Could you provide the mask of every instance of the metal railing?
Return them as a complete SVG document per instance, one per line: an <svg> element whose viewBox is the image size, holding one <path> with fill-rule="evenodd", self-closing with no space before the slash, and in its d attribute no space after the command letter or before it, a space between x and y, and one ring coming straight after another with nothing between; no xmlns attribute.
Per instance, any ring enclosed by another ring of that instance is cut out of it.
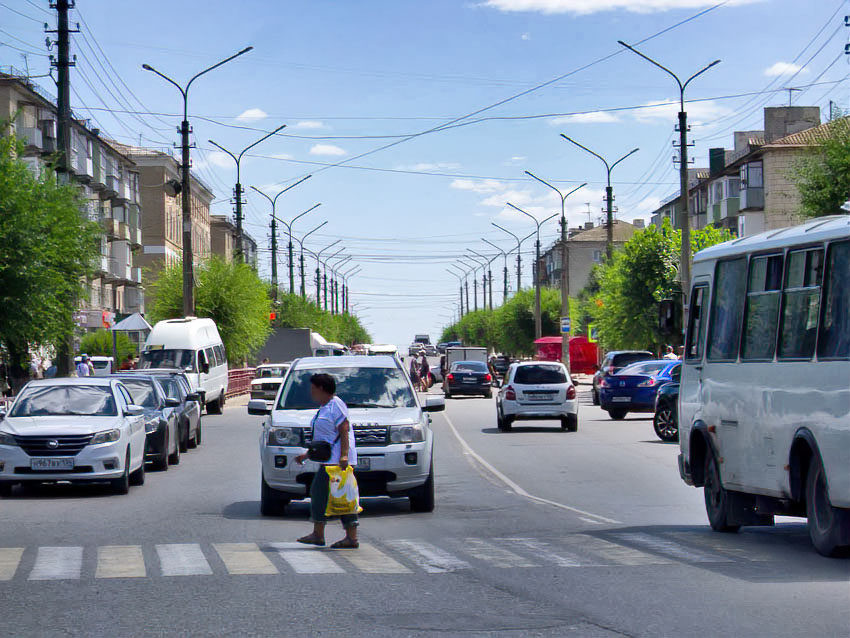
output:
<svg viewBox="0 0 850 638"><path fill-rule="evenodd" d="M255 368L230 369L228 372L228 389L226 395L228 398L249 393L251 380L255 378Z"/></svg>

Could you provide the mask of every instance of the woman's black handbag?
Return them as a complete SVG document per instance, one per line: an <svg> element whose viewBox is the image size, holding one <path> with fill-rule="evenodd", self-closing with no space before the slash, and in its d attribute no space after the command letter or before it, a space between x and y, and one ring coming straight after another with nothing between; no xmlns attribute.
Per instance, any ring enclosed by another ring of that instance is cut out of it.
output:
<svg viewBox="0 0 850 638"><path fill-rule="evenodd" d="M307 452L309 460L314 462L323 463L330 460L332 453L332 444L326 441L315 441L308 444L307 448Z"/></svg>

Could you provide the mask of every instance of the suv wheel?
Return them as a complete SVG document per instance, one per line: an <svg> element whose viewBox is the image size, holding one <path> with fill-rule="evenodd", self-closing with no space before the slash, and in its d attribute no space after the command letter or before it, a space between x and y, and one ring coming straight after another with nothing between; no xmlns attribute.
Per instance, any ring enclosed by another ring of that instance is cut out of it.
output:
<svg viewBox="0 0 850 638"><path fill-rule="evenodd" d="M505 417L501 410L497 410L497 426L499 430L507 432L511 430L513 421L512 417Z"/></svg>
<svg viewBox="0 0 850 638"><path fill-rule="evenodd" d="M424 484L410 493L409 497L411 510L418 513L433 512L435 507L435 492L434 479L433 460L429 470L428 478Z"/></svg>
<svg viewBox="0 0 850 638"><path fill-rule="evenodd" d="M261 494L260 511L262 516L280 516L284 514L286 506L290 503L290 499L283 496L282 493L268 485L263 475L261 478Z"/></svg>
<svg viewBox="0 0 850 638"><path fill-rule="evenodd" d="M208 414L212 414L221 415L224 402L221 394L217 399L206 404L207 412Z"/></svg>

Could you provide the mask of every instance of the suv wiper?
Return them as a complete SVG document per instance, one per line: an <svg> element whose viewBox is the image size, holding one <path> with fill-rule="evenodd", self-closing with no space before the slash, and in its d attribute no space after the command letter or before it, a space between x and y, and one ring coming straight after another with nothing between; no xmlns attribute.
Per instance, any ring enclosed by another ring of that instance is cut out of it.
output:
<svg viewBox="0 0 850 638"><path fill-rule="evenodd" d="M376 403L353 403L347 403L348 408L377 408L392 407Z"/></svg>

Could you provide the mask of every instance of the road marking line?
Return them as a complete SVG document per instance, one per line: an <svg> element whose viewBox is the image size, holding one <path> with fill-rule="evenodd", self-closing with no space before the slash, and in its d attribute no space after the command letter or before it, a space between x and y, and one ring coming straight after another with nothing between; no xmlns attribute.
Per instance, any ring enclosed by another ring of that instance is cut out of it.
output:
<svg viewBox="0 0 850 638"><path fill-rule="evenodd" d="M462 550L477 559L490 563L495 567L502 568L534 567L538 566L525 558L506 549L480 539L472 538L464 538Z"/></svg>
<svg viewBox="0 0 850 638"><path fill-rule="evenodd" d="M141 546L104 546L98 547L98 554L95 578L140 578L146 576L146 569Z"/></svg>
<svg viewBox="0 0 850 638"><path fill-rule="evenodd" d="M300 549L287 549L285 546L290 544L284 543L278 544L272 543L271 546L277 549L279 554L292 568L296 573L303 574L345 573L345 570L321 550L317 550L304 548ZM283 544L283 548L277 547Z"/></svg>
<svg viewBox="0 0 850 638"><path fill-rule="evenodd" d="M427 542L401 539L386 542L387 545L400 553L428 573L445 573L471 567L468 563Z"/></svg>
<svg viewBox="0 0 850 638"><path fill-rule="evenodd" d="M521 538L505 538L499 540L518 545L528 550L535 555L535 557L544 562L553 564L559 567L572 567L581 566L582 562L577 556L570 553L558 552L552 550L549 544L535 539Z"/></svg>
<svg viewBox="0 0 850 638"><path fill-rule="evenodd" d="M473 450L461 435L447 414L443 413L443 416L455 436L461 445L465 453L473 458L511 489L515 493L532 501L548 505L594 519L601 522L616 525L623 524L619 521L598 515L567 505L536 496L529 493L524 489L497 469Z"/></svg>
<svg viewBox="0 0 850 638"><path fill-rule="evenodd" d="M211 575L212 571L199 544L163 544L155 546L159 558L163 576Z"/></svg>
<svg viewBox="0 0 850 638"><path fill-rule="evenodd" d="M711 549L721 553L731 554L737 558L754 562L771 562L776 560L776 557L752 547L732 547L728 545L734 537L730 537L730 535L722 535L711 531L706 533L700 532L696 533L692 532L671 532L666 535L672 536L686 543L691 543ZM740 540L736 540L733 542L740 542Z"/></svg>
<svg viewBox="0 0 850 638"><path fill-rule="evenodd" d="M82 567L83 547L38 547L36 561L32 571L29 576L29 580L79 579Z"/></svg>
<svg viewBox="0 0 850 638"><path fill-rule="evenodd" d="M570 534L560 539L573 549L588 552L599 559L588 564L597 566L612 565L628 565L632 566L666 564L672 563L669 559L618 544L610 542L585 534Z"/></svg>
<svg viewBox="0 0 850 638"><path fill-rule="evenodd" d="M681 561L701 563L716 562L735 562L730 556L721 556L687 548L678 542L660 537L655 537L648 534L636 532L615 533L616 538L629 542L638 544L648 548L653 551L670 556Z"/></svg>
<svg viewBox="0 0 850 638"><path fill-rule="evenodd" d="M0 581L7 581L12 579L16 572L22 556L24 548L0 548Z"/></svg>
<svg viewBox="0 0 850 638"><path fill-rule="evenodd" d="M234 575L259 574L278 574L278 570L265 554L261 551L256 543L218 543L213 546L225 565L229 574Z"/></svg>
<svg viewBox="0 0 850 638"><path fill-rule="evenodd" d="M390 574L409 573L412 571L388 555L382 552L372 545L361 542L358 550L348 550L337 553L348 561L356 568L362 572L374 574Z"/></svg>

